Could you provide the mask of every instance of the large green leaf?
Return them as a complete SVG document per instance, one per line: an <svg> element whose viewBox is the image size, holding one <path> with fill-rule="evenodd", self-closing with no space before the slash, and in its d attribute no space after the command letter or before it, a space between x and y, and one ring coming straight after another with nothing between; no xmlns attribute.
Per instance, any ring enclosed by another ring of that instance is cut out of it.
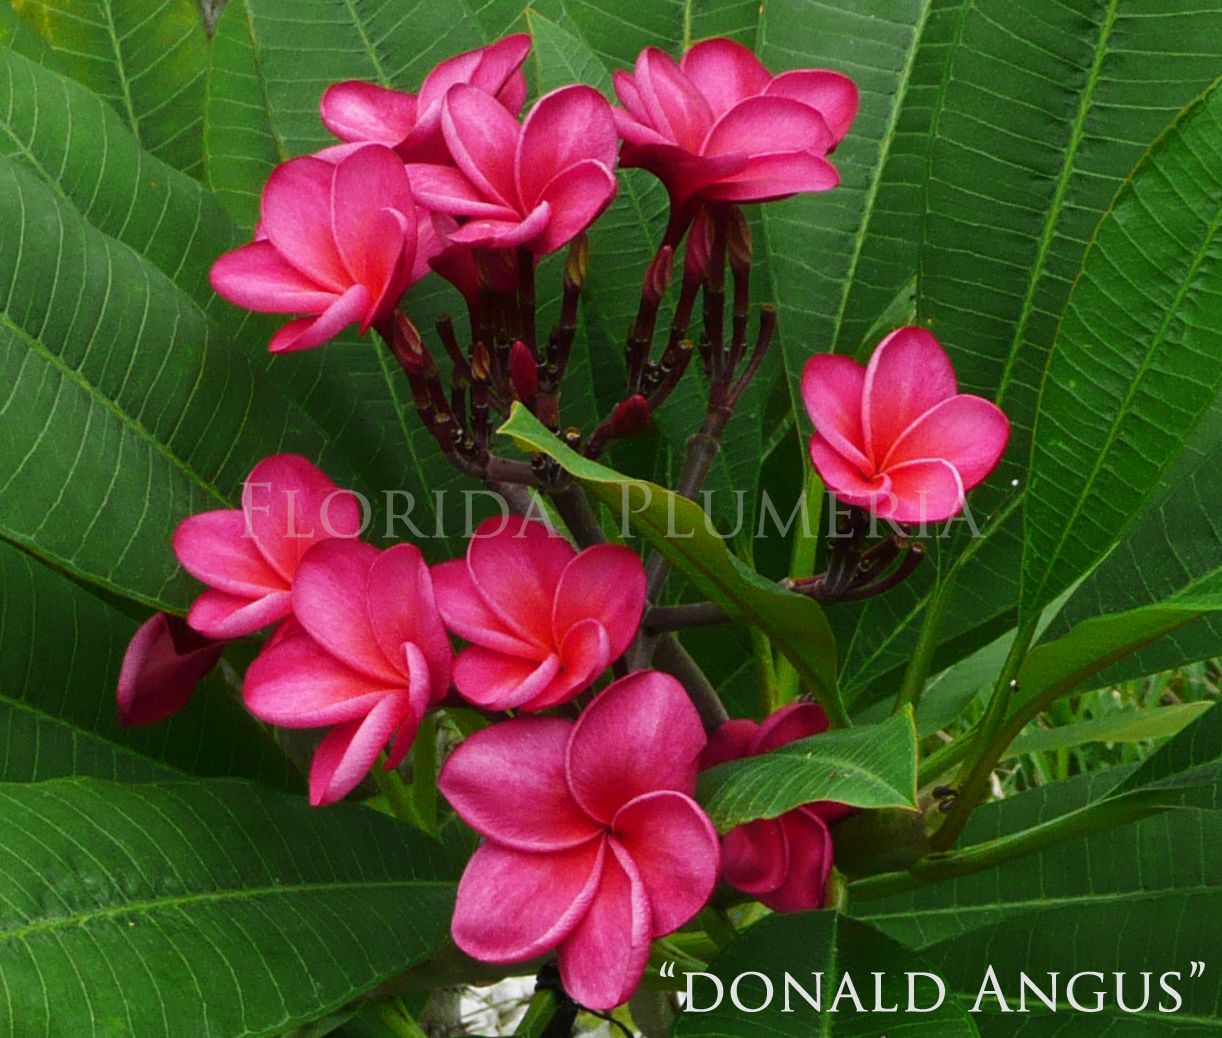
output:
<svg viewBox="0 0 1222 1038"><path fill-rule="evenodd" d="M694 587L723 609L731 619L757 626L794 665L806 686L835 719L844 717L835 682L835 644L821 609L813 599L790 592L759 576L730 552L698 505L660 486L627 477L577 454L551 433L526 409L516 404L499 432L512 438L521 450L550 456L592 494L610 508L620 523L627 523L685 575Z"/></svg>
<svg viewBox="0 0 1222 1038"><path fill-rule="evenodd" d="M155 5L145 0L10 0L11 4L47 41L60 67L106 100L148 149L174 167L197 175L201 172L206 50L205 28L199 5L191 0L159 0Z"/></svg>
<svg viewBox="0 0 1222 1038"><path fill-rule="evenodd" d="M906 1012L909 991L906 973L936 972L923 958L869 926L831 911L769 916L750 928L714 959L708 971L721 980L724 994L719 1007L704 1013L683 1012L673 1028L677 1038L752 1038L764 1034L787 1038L806 1038L814 1033L824 1038L877 1038L881 1034L944 1038L976 1038L978 1030L965 1009L949 997L933 1012ZM696 1006L709 1007L716 993L711 981L698 975L691 980ZM938 995L932 981L918 977L914 986L918 1009L933 1005ZM813 997L817 983L824 1011L820 1014L785 982L787 976ZM847 977L856 998L835 999ZM731 991L735 992L748 1013L731 1003Z"/></svg>
<svg viewBox="0 0 1222 1038"><path fill-rule="evenodd" d="M767 753L718 765L700 774L699 799L720 832L725 832L741 824L761 818L775 818L796 807L814 801L835 801L863 808L917 808L917 738L910 708L880 724L827 732L794 742Z"/></svg>
<svg viewBox="0 0 1222 1038"><path fill-rule="evenodd" d="M6 880L0 923L0 1032L12 1038L121 1034L139 1038L181 1038L185 1035L270 1036L321 1017L431 954L446 935L454 893L454 865L440 847L414 831L366 808L341 806L315 811L299 800L236 781L124 785L78 779L0 788L0 848Z"/></svg>
<svg viewBox="0 0 1222 1038"><path fill-rule="evenodd" d="M163 724L127 729L116 722L115 691L123 653L138 623L113 605L10 544L0 541L0 776L2 782L35 781L75 774L142 782L191 775L251 777L284 789L301 790L303 780L270 735L249 717L220 674L205 681L188 708Z"/></svg>
<svg viewBox="0 0 1222 1038"><path fill-rule="evenodd" d="M1062 323L1044 381L1033 445L1023 569L1022 605L1029 610L1041 607L1100 559L1143 506L1198 421L1207 412L1222 385L1222 367L1215 330L1222 317L1222 167L1219 163L1222 91L1210 89L1152 149L1100 225Z"/></svg>

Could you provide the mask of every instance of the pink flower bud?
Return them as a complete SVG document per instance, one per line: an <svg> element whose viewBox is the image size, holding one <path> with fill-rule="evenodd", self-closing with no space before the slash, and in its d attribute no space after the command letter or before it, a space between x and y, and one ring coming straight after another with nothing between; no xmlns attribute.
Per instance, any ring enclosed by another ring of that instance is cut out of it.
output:
<svg viewBox="0 0 1222 1038"><path fill-rule="evenodd" d="M155 614L138 629L127 648L122 665L117 687L117 709L119 723L129 726L147 725L163 720L184 708L194 693L197 683L215 667L224 649L224 643L197 633L182 617L160 612Z"/></svg>
<svg viewBox="0 0 1222 1038"><path fill-rule="evenodd" d="M513 343L510 350L509 361L510 378L516 397L529 408L533 408L539 389L537 363L529 348L520 340Z"/></svg>

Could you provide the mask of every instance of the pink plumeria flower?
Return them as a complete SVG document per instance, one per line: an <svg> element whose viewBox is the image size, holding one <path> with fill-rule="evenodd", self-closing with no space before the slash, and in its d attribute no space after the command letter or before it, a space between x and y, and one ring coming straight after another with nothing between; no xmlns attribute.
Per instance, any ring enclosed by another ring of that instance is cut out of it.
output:
<svg viewBox="0 0 1222 1038"><path fill-rule="evenodd" d="M516 517L486 519L470 540L466 558L438 565L433 572L439 606L448 629L470 643L457 657L454 682L461 696L485 709L538 711L565 703L586 688L625 651L638 629L645 600L645 573L639 557L624 546L598 545L579 552L544 524Z"/></svg>
<svg viewBox="0 0 1222 1038"><path fill-rule="evenodd" d="M131 726L152 724L168 717L184 708L194 693L197 683L214 668L222 653L225 644L198 633L181 617L160 612L155 614L138 629L125 652L117 687L117 711L120 724Z"/></svg>
<svg viewBox="0 0 1222 1038"><path fill-rule="evenodd" d="M305 156L288 161L275 169L265 185L257 240L221 256L211 268L213 290L230 302L259 312L307 314L278 329L268 345L272 352L296 351L321 345L355 322L362 333L387 321L408 286L428 271L427 258L419 258L417 209L402 162L391 150L379 145L364 145L342 155Z"/></svg>
<svg viewBox="0 0 1222 1038"><path fill-rule="evenodd" d="M616 126L625 143L621 164L648 169L663 181L677 210L692 201L757 202L834 188L839 175L825 157L848 131L858 108L858 93L853 81L837 72L802 68L773 76L750 50L730 40L719 38L701 42L689 49L678 63L657 48L646 48L638 57L633 74L616 71L615 89L623 108L615 111Z"/></svg>
<svg viewBox="0 0 1222 1038"><path fill-rule="evenodd" d="M429 571L416 547L402 543L383 552L356 540L333 539L313 546L302 559L293 586L293 609L297 622L273 639L247 671L243 693L248 710L260 720L286 728L330 727L314 755L310 775L310 801L317 806L340 800L361 782L383 748L390 744L387 770L399 765L410 747L425 711L444 697L450 685L451 649L436 607Z"/></svg>
<svg viewBox="0 0 1222 1038"><path fill-rule="evenodd" d="M994 469L1010 436L1008 419L992 401L959 392L952 364L932 332L913 326L899 329L881 341L866 368L845 356L819 355L808 360L802 375L802 396L816 430L809 447L813 464L830 492L846 504L867 509L880 518L908 524L943 521L957 515L965 505L965 495Z"/></svg>
<svg viewBox="0 0 1222 1038"><path fill-rule="evenodd" d="M627 1000L641 981L653 939L676 930L703 908L715 885L719 861L718 836L694 799L696 760L706 741L698 716L679 683L667 675L644 670L613 683L587 707L576 723L556 718L519 718L481 730L461 744L442 768L439 787L460 816L486 839L469 862L459 886L451 933L460 949L480 960L499 963L523 961L555 949L565 988L577 1002L592 1009L608 1009Z"/></svg>
<svg viewBox="0 0 1222 1038"><path fill-rule="evenodd" d="M300 455L275 455L258 462L243 485L242 507L202 513L186 518L174 532L174 549L184 569L210 587L196 599L188 614L188 621L195 630L215 639L230 639L247 635L289 616L292 611L291 590L300 559L311 546L330 537L356 537L363 525L362 508L353 493L340 489L322 472Z"/></svg>
<svg viewBox="0 0 1222 1038"><path fill-rule="evenodd" d="M757 820L738 827L726 834L722 843L722 875L726 882L777 912L793 912L820 908L824 905L826 885L833 863L833 842L827 825L853 812L849 806L832 802L817 802L797 807L777 818ZM797 740L823 733L829 725L823 710L815 704L795 703L780 709L760 724L749 720L730 720L713 732L700 759L701 770L732 760L762 754Z"/></svg>
<svg viewBox="0 0 1222 1038"><path fill-rule="evenodd" d="M446 164L449 160L441 125L441 107L448 89L457 84L467 84L492 96L510 115L517 116L526 97L526 81L521 69L532 43L528 34L514 34L483 47L446 59L426 75L417 94L388 89L368 82L350 81L333 84L324 93L319 104L323 123L339 139L346 142L377 143L393 148L406 161Z"/></svg>
<svg viewBox="0 0 1222 1038"><path fill-rule="evenodd" d="M557 250L590 225L608 207L616 192L614 167L618 142L609 104L598 92L582 84L564 87L543 96L521 125L498 102L476 87L459 85L448 90L442 110L442 128L454 165L410 164L407 170L417 197L431 209L466 221L449 235L449 241L472 246L503 249L524 246L537 256Z"/></svg>

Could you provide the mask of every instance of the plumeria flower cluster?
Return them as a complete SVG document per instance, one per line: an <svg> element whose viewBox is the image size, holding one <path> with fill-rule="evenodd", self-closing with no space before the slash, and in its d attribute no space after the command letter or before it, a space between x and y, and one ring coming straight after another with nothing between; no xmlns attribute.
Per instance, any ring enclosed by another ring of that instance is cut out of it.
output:
<svg viewBox="0 0 1222 1038"><path fill-rule="evenodd" d="M435 779L456 815L483 838L459 885L452 937L466 954L491 963L520 963L554 952L566 991L583 1006L606 1010L628 999L641 980L653 941L686 925L713 899L718 882L779 912L822 907L834 862L833 827L850 809L818 802L719 835L695 798L698 771L822 733L829 719L814 703L792 703L760 721L728 719L714 692L651 667L666 609L658 603L667 565L607 541L581 489L549 458L514 459L493 453L491 415L524 406L571 448L593 458L645 428L698 356L708 397L704 422L690 441L676 492L697 498L733 409L762 365L777 322L773 306L751 309L752 233L743 205L832 190L840 179L830 157L852 126L859 98L850 78L819 68L770 73L746 47L722 38L696 43L678 61L651 47L615 79L616 106L589 85L562 85L526 107L529 37L519 34L441 62L412 94L364 82L335 83L321 97L321 119L339 143L280 165L268 179L253 240L217 259L210 277L219 296L252 310L290 316L269 341L274 354L319 347L351 327L380 336L405 375L422 426L456 468L499 492L516 512L480 524L462 557L430 565L416 544L368 544L360 499L299 455L274 455L254 466L237 507L184 518L173 538L178 561L205 587L184 618L158 613L132 639L119 683L120 719L149 724L179 711L231 641L264 635L241 687L246 709L269 726L318 732L308 777L311 803L326 806L358 792L372 769L398 770L431 713L461 708L484 725L454 748ZM1009 423L992 403L960 392L947 354L928 330L912 327L888 335L865 367L846 357L814 355L802 375L801 394L814 426L810 459L830 492L851 509L851 536L828 549L828 571L791 589L830 602L869 597L905 579L922 557L909 526L955 516L1004 451ZM560 398L590 264L589 230L617 196L618 165L646 170L665 185L671 208L624 345L625 390L606 415L586 428L561 425ZM402 307L409 286L433 274L452 283L467 307L465 332L446 314L434 320L442 364ZM546 336L537 327L535 279L541 258L564 249L558 320ZM574 541L531 515L531 491L548 495ZM864 518L898 523L895 534L867 548Z"/></svg>

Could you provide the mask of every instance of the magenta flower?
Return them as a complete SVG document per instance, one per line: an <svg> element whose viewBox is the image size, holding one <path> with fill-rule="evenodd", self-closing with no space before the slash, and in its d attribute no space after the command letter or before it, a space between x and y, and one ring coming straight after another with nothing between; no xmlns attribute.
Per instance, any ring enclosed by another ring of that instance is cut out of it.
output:
<svg viewBox="0 0 1222 1038"><path fill-rule="evenodd" d="M833 864L833 844L827 825L853 812L852 808L830 801L802 805L774 819L762 819L739 826L724 836L722 844L722 875L726 882L777 912L793 912L821 908L824 902L826 884ZM749 720L730 720L713 732L700 759L701 770L727 761L762 754L799 739L822 733L829 727L825 713L815 704L795 703L780 709L760 724Z"/></svg>
<svg viewBox="0 0 1222 1038"><path fill-rule="evenodd" d="M427 261L417 262L419 228L416 206L401 159L381 145L367 145L342 156L295 158L274 169L264 189L258 240L220 256L211 269L211 284L218 295L235 304L258 312L308 314L285 325L273 335L268 348L273 352L295 351L321 345L355 322L361 332L388 319L409 284L427 272Z"/></svg>
<svg viewBox="0 0 1222 1038"><path fill-rule="evenodd" d="M373 142L393 148L407 162L448 163L449 159L441 126L441 106L449 87L465 83L490 95L513 116L518 114L526 97L526 84L521 68L531 46L530 36L516 33L483 47L444 60L425 76L417 95L358 81L334 83L324 93L320 102L321 120L334 135L344 142Z"/></svg>
<svg viewBox="0 0 1222 1038"><path fill-rule="evenodd" d="M491 518L480 525L469 543L466 559L443 563L433 568L438 604L448 629L471 643L457 657L454 677L460 695L485 709L538 711L565 703L586 688L627 649L639 626L645 599L645 575L640 559L626 547L600 544L578 553L566 540L550 531L546 525L515 516L505 519Z"/></svg>
<svg viewBox="0 0 1222 1038"><path fill-rule="evenodd" d="M696 760L706 741L698 716L679 683L665 674L644 670L613 683L587 707L576 723L554 718L518 718L480 731L461 744L442 768L439 787L460 816L486 839L469 862L459 886L452 930L457 946L479 960L500 963L523 961L556 948L564 987L582 1006L606 1010L627 1000L642 979L652 939L676 930L703 908L716 883L719 855L716 831L694 799Z"/></svg>
<svg viewBox="0 0 1222 1038"><path fill-rule="evenodd" d="M353 493L340 489L321 471L299 455L275 455L259 461L243 485L242 508L213 511L188 517L175 529L174 549L183 568L210 587L198 597L188 613L188 623L198 631L212 638L230 639L246 635L291 615L291 589L299 561L310 546L331 537L355 537L363 525L362 509Z"/></svg>
<svg viewBox="0 0 1222 1038"><path fill-rule="evenodd" d="M196 632L180 617L160 612L149 618L135 633L125 653L118 681L117 710L119 723L130 726L147 725L163 720L185 707L193 694L197 684L219 661L225 645Z"/></svg>
<svg viewBox="0 0 1222 1038"><path fill-rule="evenodd" d="M292 588L293 609L297 622L276 635L248 669L242 693L249 711L264 722L287 728L331 727L314 754L310 775L310 798L313 805L329 804L342 798L362 780L383 748L390 743L387 771L400 764L411 745L424 712L443 698L450 685L451 649L436 606L428 567L415 546L402 544L383 552L356 540L333 539L313 546L302 559Z"/></svg>
<svg viewBox="0 0 1222 1038"><path fill-rule="evenodd" d="M451 242L492 249L524 246L537 255L554 252L590 225L608 207L617 189L613 170L618 142L609 104L595 89L580 85L566 86L546 95L537 102L521 125L495 99L475 87L459 85L448 90L442 109L442 128L454 165L410 164L407 171L417 198L432 210L466 220L448 236Z"/></svg>
<svg viewBox="0 0 1222 1038"><path fill-rule="evenodd" d="M1008 419L996 405L980 397L958 393L955 372L944 350L930 331L916 326L899 329L881 340L866 369L848 357L821 354L808 360L802 376L802 396L816 430L809 447L813 464L830 492L847 504L867 509L879 517L901 523L937 522L960 513L967 493L993 470L1005 449L1009 433Z"/></svg>
<svg viewBox="0 0 1222 1038"><path fill-rule="evenodd" d="M757 202L836 187L839 175L825 157L845 135L856 113L859 93L851 80L836 72L804 68L773 76L750 50L726 38L705 40L689 49L678 64L657 48L646 48L638 57L633 74L617 71L613 82L623 109L614 110L616 125L624 141L621 164L649 170L665 183L676 210L694 200L710 202Z"/></svg>

